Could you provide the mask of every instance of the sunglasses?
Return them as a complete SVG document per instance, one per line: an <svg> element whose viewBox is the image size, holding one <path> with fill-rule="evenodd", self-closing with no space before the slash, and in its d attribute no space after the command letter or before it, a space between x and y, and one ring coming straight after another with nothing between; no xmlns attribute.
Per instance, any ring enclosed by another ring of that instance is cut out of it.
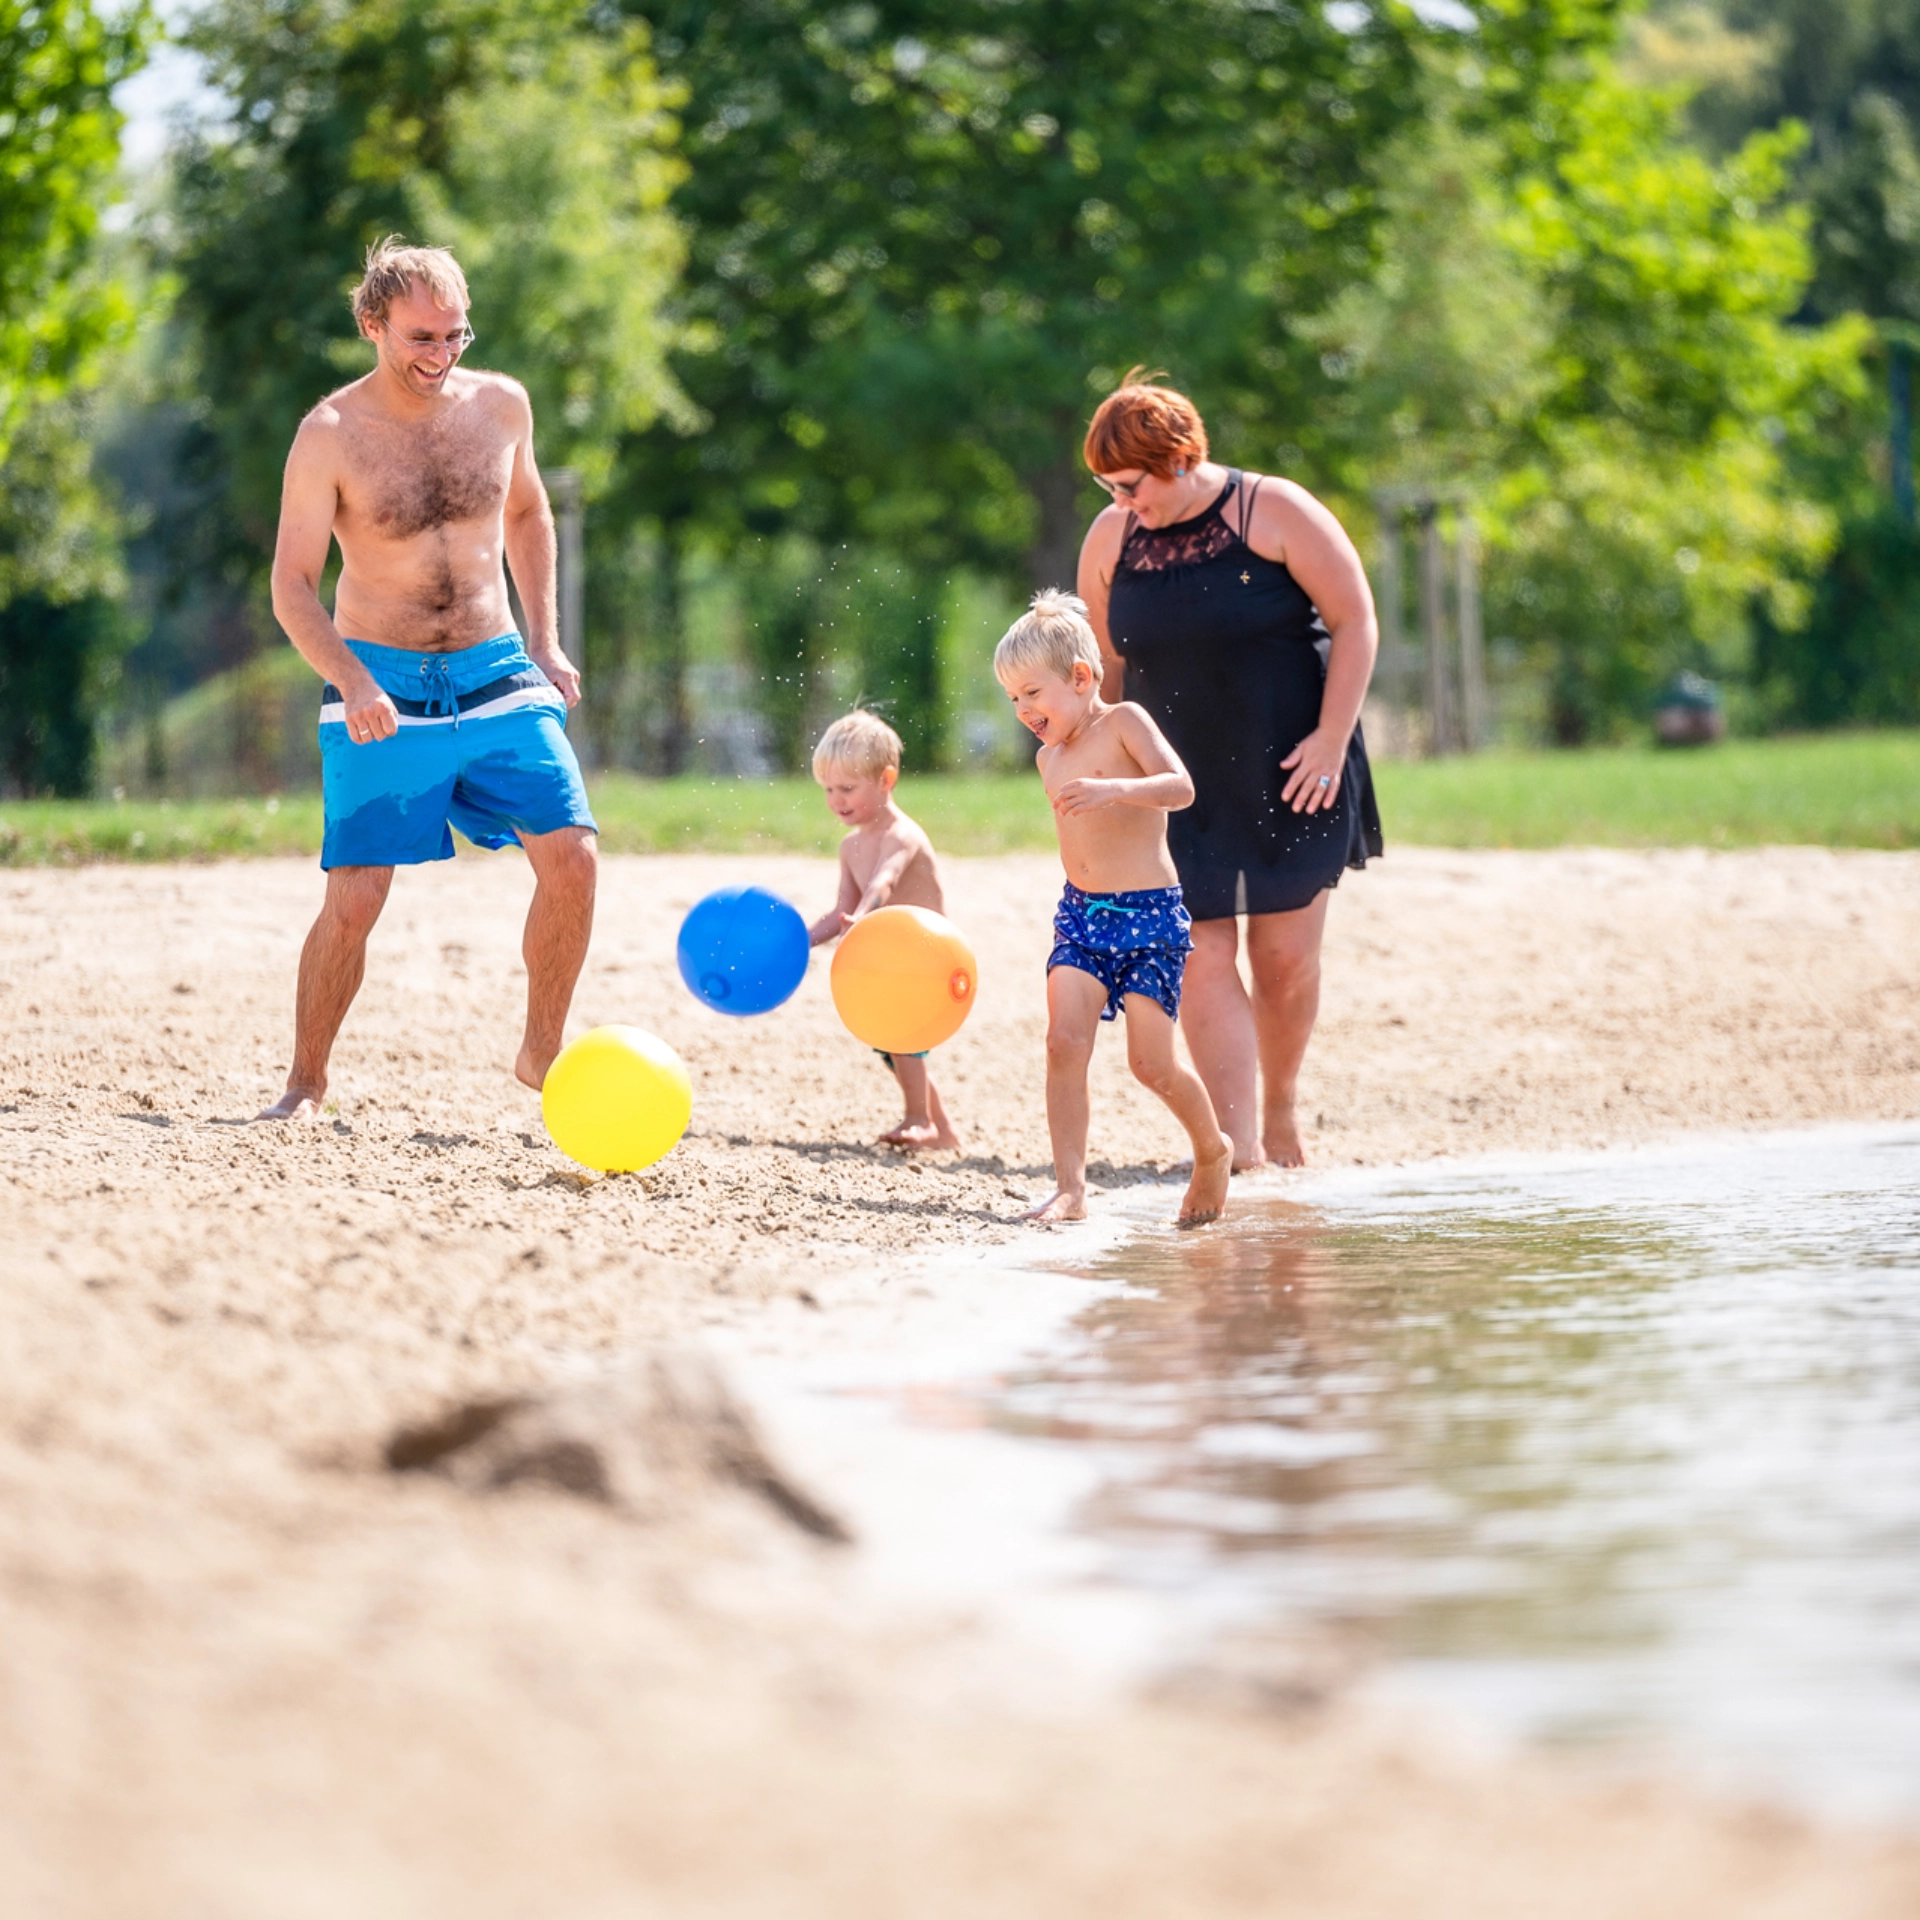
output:
<svg viewBox="0 0 1920 1920"><path fill-rule="evenodd" d="M1139 479L1131 482L1123 482L1112 480L1102 475L1094 474L1092 479L1114 499L1131 501L1135 498L1138 487L1143 484L1148 475L1143 474Z"/></svg>

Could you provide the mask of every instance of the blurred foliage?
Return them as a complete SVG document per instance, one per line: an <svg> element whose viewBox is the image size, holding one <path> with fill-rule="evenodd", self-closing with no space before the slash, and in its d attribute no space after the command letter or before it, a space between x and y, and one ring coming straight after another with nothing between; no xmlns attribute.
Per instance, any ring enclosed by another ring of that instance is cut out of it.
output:
<svg viewBox="0 0 1920 1920"><path fill-rule="evenodd" d="M871 542L922 566L976 565L1068 579L1094 496L1075 460L1090 402L1134 359L1154 354L1203 392L1284 390L1291 384L1284 316L1315 307L1368 266L1375 205L1371 168L1416 91L1411 14L1383 6L1343 33L1318 10L1252 9L1228 0L1193 0L1173 10L1141 0L1056 0L1044 7L965 0L888 0L825 11L803 0L631 0L653 24L662 61L685 79L688 174L673 202L690 233L681 378L709 424L697 439L655 434L641 494L727 533L800 531L824 542Z"/></svg>
<svg viewBox="0 0 1920 1920"><path fill-rule="evenodd" d="M0 1L0 785L22 792L84 793L91 781L94 716L127 636L113 605L122 586L119 517L94 477L91 455L96 394L109 355L133 327L135 302L100 234L100 214L114 195L120 121L111 90L140 63L148 22L143 6L106 18L86 0Z"/></svg>
<svg viewBox="0 0 1920 1920"><path fill-rule="evenodd" d="M1813 271L1800 211L1782 204L1796 135L1758 134L1715 165L1682 137L1676 98L1630 86L1601 62L1555 94L1513 143L1467 101L1442 99L1430 124L1406 136L1389 195L1382 270L1305 326L1341 386L1335 487L1352 495L1383 482L1452 486L1474 502L1489 548L1487 620L1539 674L1551 736L1568 745L1640 722L1654 688L1679 667L1745 675L1753 604L1791 626L1833 535L1833 514L1792 465L1793 449L1818 443L1862 401L1865 330L1856 319L1816 328L1791 325Z"/></svg>
<svg viewBox="0 0 1920 1920"><path fill-rule="evenodd" d="M1912 528L1885 510L1851 522L1815 591L1809 618L1798 629L1763 620L1757 645L1756 677L1771 720L1786 725L1825 727L1850 723L1911 724L1920 720L1920 546Z"/></svg>
<svg viewBox="0 0 1920 1920"><path fill-rule="evenodd" d="M0 462L25 412L84 383L101 350L124 332L133 315L122 289L100 263L95 244L101 211L111 195L121 119L111 102L112 88L139 65L148 21L143 6L106 18L87 0L0 0Z"/></svg>
<svg viewBox="0 0 1920 1920"><path fill-rule="evenodd" d="M679 236L663 205L674 183L672 92L656 78L639 26L611 24L554 0L224 0L194 18L185 40L208 61L211 81L235 103L229 122L199 130L176 157L174 201L162 237L180 288L177 321L195 356L190 377L227 466L225 493L250 554L270 547L282 464L301 417L321 395L372 365L346 304L368 244L390 230L457 249L471 285L476 365L500 365L526 384L536 406L544 462L580 466L590 491L606 484L617 439L665 410L691 423L664 365L669 335L656 310L679 267Z"/></svg>
<svg viewBox="0 0 1920 1920"><path fill-rule="evenodd" d="M307 407L370 363L344 303L367 243L388 230L455 246L474 286L475 359L529 385L543 463L578 466L589 497L585 737L603 764L803 766L814 728L855 697L884 706L921 767L960 751L951 597L963 577L998 595L1069 577L1098 496L1077 463L1087 413L1129 364L1161 365L1203 405L1221 459L1299 477L1367 540L1380 486L1431 485L1471 502L1485 534L1488 635L1542 734L1572 743L1640 727L1653 688L1684 666L1728 682L1741 724L1881 711L1861 687L1896 670L1840 622L1905 622L1894 534L1878 522L1887 474L1877 343L1920 318L1920 0L1475 0L1470 4L927 0L210 0L186 32L231 109L180 137L143 230L173 311L103 431L66 383L53 399L134 508L128 526L58 511L56 485L96 486L84 462L43 434L38 547L110 593L117 540L150 641L135 661L154 702L202 674L234 674L270 632L261 591L286 448ZM754 701L758 734L717 751L710 719L724 697Z"/></svg>
<svg viewBox="0 0 1920 1920"><path fill-rule="evenodd" d="M1865 315L1886 347L1920 343L1920 0L1668 0L1635 26L1633 70L1648 81L1679 81L1689 90L1691 123L1709 151L1723 152L1756 129L1791 123L1807 130L1794 166L1794 187L1804 207L1815 270L1805 301L1808 316ZM1920 629L1920 542L1887 509L1891 467L1884 402L1855 405L1818 440L1789 450L1799 484L1826 501L1841 523L1831 562L1814 587L1802 622L1771 605L1761 608L1755 669L1759 718L1796 725L1910 718L1920 713L1915 661ZM1885 348L1869 358L1884 379L1888 368Z"/></svg>

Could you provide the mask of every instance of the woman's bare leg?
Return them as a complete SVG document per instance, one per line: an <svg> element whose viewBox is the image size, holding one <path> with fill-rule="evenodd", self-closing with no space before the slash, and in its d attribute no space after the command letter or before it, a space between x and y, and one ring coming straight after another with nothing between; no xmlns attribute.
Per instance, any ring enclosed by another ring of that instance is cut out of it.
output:
<svg viewBox="0 0 1920 1920"><path fill-rule="evenodd" d="M1328 889L1302 910L1249 917L1248 951L1253 983L1253 1016L1257 1030L1262 1089L1261 1133L1266 1158L1283 1167L1305 1164L1295 1110L1297 1081L1317 1016L1320 994L1320 954L1330 894Z"/></svg>
<svg viewBox="0 0 1920 1920"><path fill-rule="evenodd" d="M1047 1112L1054 1161L1055 1193L1023 1217L1040 1224L1085 1219L1085 1166L1089 1121L1088 1071L1107 993L1098 979L1071 966L1056 966L1048 973Z"/></svg>
<svg viewBox="0 0 1920 1920"><path fill-rule="evenodd" d="M1233 1167L1237 1172L1262 1164L1266 1156L1261 1139L1256 1067L1259 1055L1254 1009L1237 967L1237 922L1232 917L1195 922L1192 931L1193 947L1186 964L1181 1005L1182 1022L1195 1068L1211 1099L1218 1124L1234 1142Z"/></svg>
<svg viewBox="0 0 1920 1920"><path fill-rule="evenodd" d="M1217 1124L1213 1107L1201 1079L1178 1059L1174 1043L1174 1023L1159 1003L1143 995L1128 994L1124 1002L1130 1067L1136 1078L1167 1105L1187 1132L1193 1150L1194 1170L1177 1219L1180 1226L1197 1226L1215 1220L1224 1209L1232 1166L1232 1140Z"/></svg>

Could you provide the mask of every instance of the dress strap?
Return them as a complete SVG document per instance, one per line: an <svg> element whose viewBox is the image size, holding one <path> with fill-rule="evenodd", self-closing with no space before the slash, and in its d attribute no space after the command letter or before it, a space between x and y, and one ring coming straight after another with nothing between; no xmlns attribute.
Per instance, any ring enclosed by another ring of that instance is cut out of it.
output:
<svg viewBox="0 0 1920 1920"><path fill-rule="evenodd" d="M1247 544L1252 515L1259 488L1266 476L1256 476L1250 487L1242 487L1239 505L1239 522L1238 535L1243 545ZM1244 480L1244 475L1238 470L1232 470L1236 480Z"/></svg>

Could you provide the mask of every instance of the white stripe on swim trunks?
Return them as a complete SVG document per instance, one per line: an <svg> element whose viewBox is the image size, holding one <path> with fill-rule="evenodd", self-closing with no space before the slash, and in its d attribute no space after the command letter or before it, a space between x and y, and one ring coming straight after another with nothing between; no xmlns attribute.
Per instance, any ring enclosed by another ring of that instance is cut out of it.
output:
<svg viewBox="0 0 1920 1920"><path fill-rule="evenodd" d="M532 705L558 705L564 708L564 700L556 688L550 686L543 688L522 688L456 715L397 716L400 727L453 726L457 719L463 722L492 717L517 708ZM345 724L345 709L342 701L324 704L319 713L319 724Z"/></svg>

